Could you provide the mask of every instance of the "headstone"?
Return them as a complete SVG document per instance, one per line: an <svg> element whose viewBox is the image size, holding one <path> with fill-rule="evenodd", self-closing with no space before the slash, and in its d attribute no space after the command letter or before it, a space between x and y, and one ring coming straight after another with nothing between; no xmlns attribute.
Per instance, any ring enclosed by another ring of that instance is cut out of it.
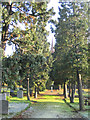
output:
<svg viewBox="0 0 90 120"><path fill-rule="evenodd" d="M53 87L51 85L51 92L53 92Z"/></svg>
<svg viewBox="0 0 90 120"><path fill-rule="evenodd" d="M18 91L17 92L17 97L19 98L23 98L23 92L24 91L20 90Z"/></svg>
<svg viewBox="0 0 90 120"><path fill-rule="evenodd" d="M10 92L14 92L14 90L10 89Z"/></svg>
<svg viewBox="0 0 90 120"><path fill-rule="evenodd" d="M2 100L2 93L0 93L0 100Z"/></svg>
<svg viewBox="0 0 90 120"><path fill-rule="evenodd" d="M33 91L34 90L30 89L30 94L31 98L33 95Z"/></svg>
<svg viewBox="0 0 90 120"><path fill-rule="evenodd" d="M69 93L69 90L67 90L67 93Z"/></svg>
<svg viewBox="0 0 90 120"><path fill-rule="evenodd" d="M59 90L61 90L61 85L59 85Z"/></svg>
<svg viewBox="0 0 90 120"><path fill-rule="evenodd" d="M8 114L8 101L4 100L0 100L0 114Z"/></svg>
<svg viewBox="0 0 90 120"><path fill-rule="evenodd" d="M87 85L84 85L84 89L87 89Z"/></svg>
<svg viewBox="0 0 90 120"><path fill-rule="evenodd" d="M8 97L10 96L10 92L8 92L6 93Z"/></svg>
<svg viewBox="0 0 90 120"><path fill-rule="evenodd" d="M6 93L0 93L0 100L6 100Z"/></svg>
<svg viewBox="0 0 90 120"><path fill-rule="evenodd" d="M2 96L2 100L6 100L6 93L3 93Z"/></svg>
<svg viewBox="0 0 90 120"><path fill-rule="evenodd" d="M10 92L4 92L7 94L5 95L9 97L10 96Z"/></svg>

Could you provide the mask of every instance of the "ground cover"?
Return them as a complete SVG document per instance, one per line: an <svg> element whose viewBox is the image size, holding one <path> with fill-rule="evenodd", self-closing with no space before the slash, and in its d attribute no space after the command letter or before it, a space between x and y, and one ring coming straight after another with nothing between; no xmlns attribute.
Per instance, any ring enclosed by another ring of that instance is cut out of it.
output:
<svg viewBox="0 0 90 120"><path fill-rule="evenodd" d="M13 102L18 103L16 102L20 103L18 102L30 103L29 99L28 101L26 96L25 95L23 98L11 97L7 97L7 99L9 102Z"/></svg>
<svg viewBox="0 0 90 120"><path fill-rule="evenodd" d="M70 99L68 98L65 99L67 103L77 111L84 117L85 117L89 119L90 118L89 113L90 115L90 106L86 105L84 106L85 110L83 111L79 111L79 98L74 98L74 103L70 103Z"/></svg>
<svg viewBox="0 0 90 120"><path fill-rule="evenodd" d="M78 112L79 108L79 99L77 98L74 99L74 103L70 103L70 99L69 98L65 99L68 104L70 104L70 106L69 106L65 103L63 93L63 89L61 90L53 90L53 92L50 91L52 90L47 90L40 92L40 93L37 98L34 98L34 96L30 97L31 102L33 104L29 105L31 106L29 109L33 115L31 108L36 109L37 109L38 106L41 106L40 108L38 111L39 111L43 110L41 108L42 107L44 109L43 106L45 106L45 108L48 112L47 106L51 107L49 108L52 109L56 109L58 116L61 117L63 117L63 113L65 112L69 114L69 115L73 117L74 116L75 118L75 114L72 113L76 111L72 108L75 108ZM30 103L30 101L27 100L27 96L22 97L24 98L11 97L12 96L8 97L9 104L10 103ZM85 106L85 109L87 110L80 112L79 110L79 112L83 117L87 117L88 119L88 113L90 108L89 106ZM56 115L54 110L52 110L54 113L53 114L55 118L57 118ZM36 114L37 117L37 113L34 109L35 112L33 113ZM67 115L66 113L66 117L70 117ZM50 103L52 107L49 106L49 105ZM60 108L59 107L61 108L57 110L56 108ZM76 113L77 118L79 115L79 114L77 115ZM61 111L61 115L59 112L59 111ZM26 117L26 113L25 111L25 115ZM88 90L85 91L88 92ZM30 114L29 111L28 114ZM68 113L72 112L71 113L71 114ZM51 117L51 115L48 116ZM20 116L19 113L18 115ZM45 116L40 116L43 117ZM44 112L46 111L42 111ZM60 116L58 115L60 114ZM71 106L73 107L70 107Z"/></svg>
<svg viewBox="0 0 90 120"><path fill-rule="evenodd" d="M83 96L86 97L90 97L90 89L82 89L83 93ZM76 89L75 96L78 96L78 89Z"/></svg>
<svg viewBox="0 0 90 120"><path fill-rule="evenodd" d="M38 98L31 97L30 99L31 99L32 104L31 104L29 109L23 112L18 116L13 117L15 118L82 118L79 113L76 112L73 108L68 106L63 99L64 99L63 95L61 93L63 92L61 91L56 90L52 92L49 89L48 91L40 92L40 95L39 93Z"/></svg>

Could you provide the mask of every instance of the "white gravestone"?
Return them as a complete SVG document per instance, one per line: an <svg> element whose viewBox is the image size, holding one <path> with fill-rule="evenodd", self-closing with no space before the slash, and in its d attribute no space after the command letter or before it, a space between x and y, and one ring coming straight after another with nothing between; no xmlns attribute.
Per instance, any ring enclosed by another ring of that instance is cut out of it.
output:
<svg viewBox="0 0 90 120"><path fill-rule="evenodd" d="M17 97L19 98L23 98L23 92L24 91L20 90L18 91L17 92Z"/></svg>
<svg viewBox="0 0 90 120"><path fill-rule="evenodd" d="M51 92L53 92L53 87L51 85Z"/></svg>

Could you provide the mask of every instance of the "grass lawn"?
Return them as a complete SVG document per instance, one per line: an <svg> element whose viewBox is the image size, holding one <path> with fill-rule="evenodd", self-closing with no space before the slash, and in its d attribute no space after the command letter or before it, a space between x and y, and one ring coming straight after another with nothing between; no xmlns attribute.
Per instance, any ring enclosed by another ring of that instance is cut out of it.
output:
<svg viewBox="0 0 90 120"><path fill-rule="evenodd" d="M61 98L60 100L60 96L48 95L44 95L42 96L38 96L38 98L31 97L31 101L42 102L55 102L64 103L64 102Z"/></svg>
<svg viewBox="0 0 90 120"><path fill-rule="evenodd" d="M83 96L86 97L90 97L90 89L82 89L83 91ZM76 89L75 95L78 96L78 89Z"/></svg>
<svg viewBox="0 0 90 120"><path fill-rule="evenodd" d="M38 103L36 102L41 103L50 103L54 104L52 103L62 104L63 105L63 109L66 109L66 104L64 100L63 101L64 97L62 96L63 90L59 91L58 90L56 91L60 94L58 95L47 95L43 93L47 93L49 91L47 90L44 91L39 93L41 94L37 96L39 97L35 98L33 97L35 96L31 97L30 96L30 101L27 100L27 96L22 97L24 98L11 97L7 97L7 100L10 102L14 102L18 103L19 102L30 103L34 104L32 103ZM78 111L79 109L79 98L75 98L74 101L74 103L70 103L70 99L68 98L66 99L65 99L67 103L68 103L74 108ZM90 110L90 107L85 105L85 108L86 110L79 113L85 117L88 117L88 112L90 112L89 108ZM69 113L69 111L72 111L70 110L69 109L69 105L67 109ZM88 95L88 90L86 90L85 91ZM77 94L76 92L75 94Z"/></svg>
<svg viewBox="0 0 90 120"><path fill-rule="evenodd" d="M19 102L30 103L29 99L28 101L26 96L25 95L23 98L11 97L7 97L7 100L10 102L14 102L18 103Z"/></svg>
<svg viewBox="0 0 90 120"><path fill-rule="evenodd" d="M79 98L74 98L74 103L70 103L70 99L68 98L64 99L67 100L65 101L71 105L69 106L71 106L77 110L77 112L78 110L80 114L85 117L89 118L90 110L90 106L86 105L84 106L85 110L83 111L79 111Z"/></svg>

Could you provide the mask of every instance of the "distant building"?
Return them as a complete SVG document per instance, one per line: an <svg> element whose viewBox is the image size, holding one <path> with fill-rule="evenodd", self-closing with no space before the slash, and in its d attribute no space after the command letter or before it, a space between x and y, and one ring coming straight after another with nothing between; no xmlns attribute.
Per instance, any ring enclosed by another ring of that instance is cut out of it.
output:
<svg viewBox="0 0 90 120"><path fill-rule="evenodd" d="M52 38L51 49L51 53L54 53L55 51L53 44L53 40Z"/></svg>

